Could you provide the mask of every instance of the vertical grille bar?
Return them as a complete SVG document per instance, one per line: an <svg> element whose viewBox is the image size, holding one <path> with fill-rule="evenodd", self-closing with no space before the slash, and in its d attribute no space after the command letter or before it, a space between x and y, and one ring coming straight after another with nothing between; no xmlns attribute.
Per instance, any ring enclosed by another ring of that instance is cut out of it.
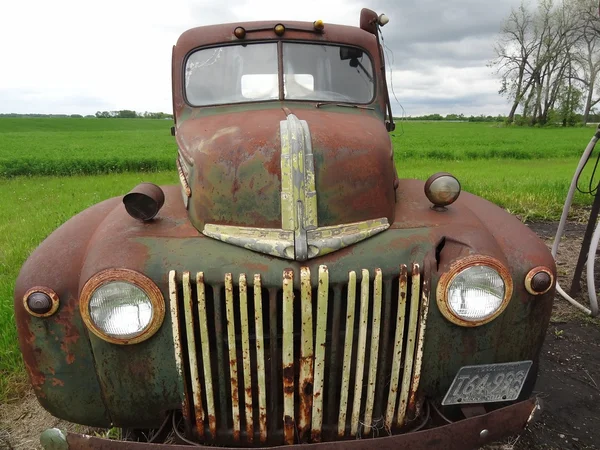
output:
<svg viewBox="0 0 600 450"><path fill-rule="evenodd" d="M420 414L420 401L417 395L423 362L424 342L430 298L428 275L420 273L420 265L413 263L410 282L407 266L401 264L396 317L388 317L395 307L392 303L391 279L384 281L381 269L361 270L360 301L357 307L357 276L355 271L348 272L345 330L342 323L342 285L333 286L333 309L329 312L330 292L328 267L320 265L314 294L309 267L300 268L300 306L295 312L294 270L283 270L282 292L275 287L269 288L268 318L264 316L261 274L254 274L253 299L248 299L248 282L246 274L239 274L239 303L231 272L225 274L224 283L212 289L214 304L214 330L208 315L210 311L203 272L198 272L194 281L185 270L178 286L176 271L169 271L169 295L176 368L183 387L182 406L186 424L194 424L200 438L217 437L217 423L225 438L229 427L234 441L240 441L243 420L247 442L253 445L257 431L262 445L267 442L267 435L274 436L283 429L284 444L319 442L323 439L324 413L327 413L326 426L333 426L337 418L337 436L346 436L347 414L351 415L349 427L351 436L372 434L373 417L384 413L384 423L387 430L400 427ZM325 401L325 369L327 365L329 392L340 381L340 390L328 393ZM268 323L270 347L265 351L265 319ZM215 407L214 394L218 384L220 410ZM255 337L256 363L254 367L252 341ZM215 355L211 348L211 338L216 346L216 361L211 361ZM343 344L343 360L335 354ZM216 379L211 365L217 362ZM393 331L395 340L385 344ZM240 401L244 401L244 413L240 409ZM244 398L238 390L243 384ZM377 377L386 376L385 383ZM351 400L352 412L347 411ZM258 431L254 426L258 417ZM358 326L358 336L353 335Z"/></svg>
<svg viewBox="0 0 600 450"><path fill-rule="evenodd" d="M299 393L300 401L298 424L299 441L304 442L310 427L312 404L313 378L313 361L314 357L313 338L312 290L310 276L310 271L308 267L301 267L301 336L300 359Z"/></svg>
<svg viewBox="0 0 600 450"><path fill-rule="evenodd" d="M184 304L184 313L185 317L187 342L193 398L193 404L195 416L195 420L197 431L200 436L204 436L204 413L202 405L202 393L196 349L196 343L194 330L193 305L193 301L191 289L190 274L188 271L184 271L182 277Z"/></svg>
<svg viewBox="0 0 600 450"><path fill-rule="evenodd" d="M396 326L392 364L390 385L385 420L385 425L387 429L391 429L393 425L397 396L398 387L400 378L401 361L403 344L404 332L405 314L407 294L407 266L403 264L400 268L398 307L396 322Z"/></svg>
<svg viewBox="0 0 600 450"><path fill-rule="evenodd" d="M356 371L355 387L353 407L351 421L351 435L356 436L358 429L362 394L364 373L366 346L369 297L369 271L365 269L362 270L361 291L361 302L359 324L359 335L358 339Z"/></svg>
<svg viewBox="0 0 600 450"><path fill-rule="evenodd" d="M280 425L279 419L281 412L280 405L282 402L280 395L281 382L280 377L279 354L280 354L278 341L279 337L278 318L278 292L276 288L271 288L268 290L269 294L269 344L270 366L269 382L268 403L268 413L270 417L269 428L269 432L272 436L277 432Z"/></svg>
<svg viewBox="0 0 600 450"><path fill-rule="evenodd" d="M247 291L247 282L245 274L240 274L239 278L240 312L240 319L242 339L242 349L244 389L245 417L247 440L251 444L253 441L254 436L253 413L252 384L251 369L250 343L249 332L248 310Z"/></svg>
<svg viewBox="0 0 600 450"><path fill-rule="evenodd" d="M170 309L172 324L173 343L176 368L179 380L183 389L182 404L182 413L186 423L189 423L189 412L187 394L186 381L184 375L182 355L183 357L183 350L180 327L176 275L176 271L172 270L169 273L169 287Z"/></svg>
<svg viewBox="0 0 600 450"><path fill-rule="evenodd" d="M283 299L282 314L283 318L282 325L282 347L283 389L284 402L283 402L284 442L290 446L294 443L295 420L294 409L294 358L293 325L293 309L294 303L293 280L293 271L287 268L283 274Z"/></svg>
<svg viewBox="0 0 600 450"><path fill-rule="evenodd" d="M200 335L204 373L204 379L207 411L209 428L213 440L216 436L216 414L214 400L210 351L210 347L206 306L206 298L203 272L196 273L196 278L198 305L198 312L200 331Z"/></svg>
<svg viewBox="0 0 600 450"><path fill-rule="evenodd" d="M225 433L227 430L227 411L228 409L226 391L226 376L225 369L228 364L225 357L224 342L223 316L222 303L221 286L215 286L213 289L214 309L215 337L217 354L217 370L219 394L219 428Z"/></svg>
<svg viewBox="0 0 600 450"><path fill-rule="evenodd" d="M261 277L257 273L254 277L254 301L255 323L256 348L257 358L258 403L259 407L259 434L261 443L265 443L267 439L267 418L266 395L265 368L264 343L263 318L262 292Z"/></svg>
<svg viewBox="0 0 600 450"><path fill-rule="evenodd" d="M233 422L233 437L235 441L239 441L240 437L240 422L238 376L238 365L236 347L236 337L234 315L234 303L232 274L228 272L225 276L226 315L227 321L229 360L229 365L231 389L232 418Z"/></svg>
<svg viewBox="0 0 600 450"><path fill-rule="evenodd" d="M391 308L392 308L392 287L393 281L389 279L383 281L383 307L382 316L383 327L382 332L383 338L381 343L382 347L380 354L380 359L378 371L383 374L387 374L391 367L389 360L390 351L394 349L390 347L394 343L390 340L393 320ZM389 383L377 383L375 394L374 417L380 417L385 416L385 408L384 403L386 396L386 388Z"/></svg>
<svg viewBox="0 0 600 450"><path fill-rule="evenodd" d="M364 418L364 433L369 435L371 428L376 382L378 358L379 351L380 329L382 302L382 272L380 268L375 270L374 292L373 307L372 330L370 356L366 403L366 408Z"/></svg>
<svg viewBox="0 0 600 450"><path fill-rule="evenodd" d="M339 356L340 340L341 322L343 318L343 314L341 310L342 296L341 285L334 285L333 290L333 303L331 342L330 364L329 373L327 394L328 398L327 409L328 412L326 420L329 424L334 425L338 411L337 397L338 391L333 387L338 386L340 374L340 360Z"/></svg>
<svg viewBox="0 0 600 450"><path fill-rule="evenodd" d="M409 403L408 405L409 411L416 411L418 416L418 408L416 408L416 393L418 389L420 380L423 355L424 338L425 334L429 304L429 284L426 277L423 284L420 315L419 320L419 327L417 345L414 368L412 378L412 383L409 396Z"/></svg>
<svg viewBox="0 0 600 450"><path fill-rule="evenodd" d="M320 265L319 269L318 286L317 325L316 330L314 377L312 431L311 437L314 442L319 442L321 439L321 432L323 416L323 411L325 356L326 339L329 286L329 276L327 266Z"/></svg>
<svg viewBox="0 0 600 450"><path fill-rule="evenodd" d="M412 268L412 282L410 311L406 352L404 363L404 370L400 398L400 403L398 409L397 420L397 424L400 428L404 424L406 417L407 403L411 382L411 378L413 367L415 343L418 321L419 300L420 286L420 269L418 264L413 263Z"/></svg>
<svg viewBox="0 0 600 450"><path fill-rule="evenodd" d="M356 299L356 272L352 271L349 274L347 297L347 309L346 316L345 339L342 376L340 392L340 404L338 422L338 436L343 437L345 433L347 411L348 407L349 384L350 380L351 363L354 328L354 318Z"/></svg>

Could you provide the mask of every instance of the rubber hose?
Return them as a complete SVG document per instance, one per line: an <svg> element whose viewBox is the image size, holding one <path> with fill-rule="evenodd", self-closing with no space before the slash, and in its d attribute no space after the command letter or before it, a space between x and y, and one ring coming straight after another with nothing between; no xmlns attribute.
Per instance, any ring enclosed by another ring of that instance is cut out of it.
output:
<svg viewBox="0 0 600 450"><path fill-rule="evenodd" d="M595 290L594 275L594 261L596 252L600 238L600 223L596 228L594 233L588 254L587 267L587 283L591 309L589 309L568 295L556 281L556 290L562 297L574 306L589 315L594 316L598 315L598 303ZM552 256L556 259L558 249L564 230L579 178L596 144L600 137L600 124L597 131L590 141L583 154L577 167L568 192L557 231L552 248Z"/></svg>

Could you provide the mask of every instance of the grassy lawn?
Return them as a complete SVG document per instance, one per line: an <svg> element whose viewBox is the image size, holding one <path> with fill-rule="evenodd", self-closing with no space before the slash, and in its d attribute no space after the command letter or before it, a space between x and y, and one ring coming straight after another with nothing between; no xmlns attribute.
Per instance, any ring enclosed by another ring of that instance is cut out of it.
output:
<svg viewBox="0 0 600 450"><path fill-rule="evenodd" d="M15 280L22 264L33 249L50 233L69 218L87 207L107 198L125 193L140 181L150 181L160 184L178 183L174 167L176 145L169 133L170 121L123 119L0 119L0 256L0 397L0 401L10 399L23 381L23 371L17 343L12 310L12 294ZM568 187L579 157L593 133L593 128L561 129L533 129L505 128L487 124L449 123L410 123L402 123L392 137L400 177L425 179L436 171L448 171L457 176L465 190L487 198L526 220L557 219L560 215ZM576 204L582 206L591 204L592 196L577 195ZM589 168L581 184L587 186Z"/></svg>

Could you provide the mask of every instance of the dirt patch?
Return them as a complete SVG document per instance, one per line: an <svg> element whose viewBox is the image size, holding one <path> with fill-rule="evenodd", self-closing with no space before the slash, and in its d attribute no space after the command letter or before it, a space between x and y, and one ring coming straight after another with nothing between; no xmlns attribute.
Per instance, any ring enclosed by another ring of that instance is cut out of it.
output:
<svg viewBox="0 0 600 450"><path fill-rule="evenodd" d="M502 450L551 449L600 449L600 321L588 318L558 296L554 302L553 314L541 355L539 376L534 393L544 400L544 411L539 421L535 423L524 433L485 448ZM39 404L31 392L18 404L0 405L0 449L26 450L39 448L39 434L47 428L56 427L80 433L101 434L101 430L96 430L58 420L50 415ZM569 223L558 253L558 279L563 288L569 290L586 225ZM531 223L530 227L551 247L556 230L557 223ZM579 300L587 304L586 287L584 282ZM596 279L596 286L600 287L600 281ZM596 271L600 278L600 268Z"/></svg>
<svg viewBox="0 0 600 450"><path fill-rule="evenodd" d="M509 448L520 449L589 449L600 448L600 320L586 317L558 295L554 303L553 314L541 355L539 375L534 392L544 400L544 410L541 419L522 435L512 439ZM585 224L568 223L560 245L557 258L558 281L567 292L570 288L585 230ZM557 228L557 223L533 223L529 225L551 248ZM581 280L582 291L577 299L584 304L588 304L585 280ZM597 268L597 277L600 276L600 268ZM600 286L596 279L596 287Z"/></svg>
<svg viewBox="0 0 600 450"><path fill-rule="evenodd" d="M40 433L49 428L58 428L79 433L94 434L95 429L63 421L54 417L44 410L37 400L33 392L31 390L20 402L0 405L0 450L33 450L41 448L39 440Z"/></svg>

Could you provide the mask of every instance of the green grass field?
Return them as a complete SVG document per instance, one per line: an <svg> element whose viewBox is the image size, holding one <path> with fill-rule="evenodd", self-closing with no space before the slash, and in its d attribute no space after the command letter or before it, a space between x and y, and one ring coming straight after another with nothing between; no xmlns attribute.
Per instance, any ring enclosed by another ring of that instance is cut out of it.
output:
<svg viewBox="0 0 600 450"><path fill-rule="evenodd" d="M123 119L0 119L0 257L0 388L0 402L15 396L24 380L12 310L12 293L15 280L22 264L33 249L57 227L79 211L104 199L125 193L140 181L150 181L160 184L178 183L175 168L176 145L169 132L171 121ZM403 122L392 136L400 177L425 179L436 171L449 171L458 177L465 190L480 195L529 220L557 219L579 157L594 132L592 128L550 129L505 128L493 124ZM578 194L575 205L583 206L591 204L592 197ZM587 185L589 168L581 183Z"/></svg>

